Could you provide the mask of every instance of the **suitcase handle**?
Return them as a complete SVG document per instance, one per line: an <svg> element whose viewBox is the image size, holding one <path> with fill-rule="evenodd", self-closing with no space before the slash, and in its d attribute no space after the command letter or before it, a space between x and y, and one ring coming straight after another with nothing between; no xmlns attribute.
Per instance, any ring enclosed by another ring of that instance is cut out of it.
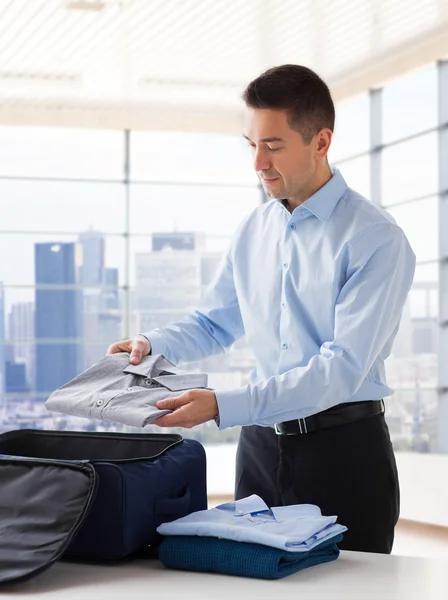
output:
<svg viewBox="0 0 448 600"><path fill-rule="evenodd" d="M175 498L157 499L154 504L155 513L159 516L172 516L178 518L187 515L190 504L190 491L188 485L184 491L183 495L181 497Z"/></svg>

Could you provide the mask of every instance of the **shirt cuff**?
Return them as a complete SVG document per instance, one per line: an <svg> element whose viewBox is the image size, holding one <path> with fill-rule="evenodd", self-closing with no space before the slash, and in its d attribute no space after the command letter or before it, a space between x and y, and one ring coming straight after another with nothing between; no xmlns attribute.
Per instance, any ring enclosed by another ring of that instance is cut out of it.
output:
<svg viewBox="0 0 448 600"><path fill-rule="evenodd" d="M252 424L249 413L249 409L248 394L249 386L227 391L219 391L215 390L215 394L218 406L219 414L219 430L234 426L247 425Z"/></svg>
<svg viewBox="0 0 448 600"><path fill-rule="evenodd" d="M167 346L162 336L159 332L155 331L151 331L147 333L140 333L150 342L151 350L150 354L154 355L157 354L161 354L166 357Z"/></svg>

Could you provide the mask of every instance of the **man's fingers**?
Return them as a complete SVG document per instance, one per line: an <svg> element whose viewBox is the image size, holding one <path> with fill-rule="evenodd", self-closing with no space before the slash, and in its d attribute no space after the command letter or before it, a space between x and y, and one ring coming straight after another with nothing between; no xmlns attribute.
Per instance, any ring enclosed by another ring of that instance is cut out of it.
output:
<svg viewBox="0 0 448 600"><path fill-rule="evenodd" d="M178 416L174 413L167 415L166 415L157 419L151 423L160 427L174 427L181 426L185 427L185 425L184 424L180 425L180 420Z"/></svg>
<svg viewBox="0 0 448 600"><path fill-rule="evenodd" d="M133 364L138 364L141 362L142 356L142 351L141 349L137 347L133 347L130 357L130 362Z"/></svg>
<svg viewBox="0 0 448 600"><path fill-rule="evenodd" d="M130 362L133 364L139 364L141 361L143 356L149 354L151 348L148 340L143 336L139 335L137 337L119 341L109 346L106 355L109 355L122 352L130 352Z"/></svg>
<svg viewBox="0 0 448 600"><path fill-rule="evenodd" d="M134 364L138 364L141 362L143 355L148 354L149 350L149 343L147 340L140 338L133 339L131 347L130 363Z"/></svg>
<svg viewBox="0 0 448 600"><path fill-rule="evenodd" d="M110 355L122 352L129 352L131 348L131 341L129 340L124 340L126 341L117 342L109 346L106 355Z"/></svg>
<svg viewBox="0 0 448 600"><path fill-rule="evenodd" d="M183 415L183 411L181 407L180 409L175 411L170 414L165 415L159 418L151 423L160 427L175 427L190 428L194 426L194 422L189 423L189 419L186 419L185 415Z"/></svg>
<svg viewBox="0 0 448 600"><path fill-rule="evenodd" d="M173 411L169 414L158 418L153 423L161 427L177 427L190 428L213 419L218 413L218 409L216 397L213 390L199 389L190 390L175 398L171 398L157 402L157 408L162 409L169 409Z"/></svg>
<svg viewBox="0 0 448 600"><path fill-rule="evenodd" d="M161 400L156 403L157 408L163 410L167 409L170 410L175 410L189 403L190 401L190 396L188 392L177 397Z"/></svg>

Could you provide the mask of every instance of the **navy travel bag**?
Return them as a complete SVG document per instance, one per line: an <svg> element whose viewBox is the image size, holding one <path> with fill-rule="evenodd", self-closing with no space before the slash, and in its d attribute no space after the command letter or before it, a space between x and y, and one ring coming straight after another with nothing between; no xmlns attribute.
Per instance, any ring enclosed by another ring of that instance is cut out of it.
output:
<svg viewBox="0 0 448 600"><path fill-rule="evenodd" d="M175 434L140 434L23 430L4 433L0 438L0 583L10 583L28 579L46 569L60 557L84 560L117 560L157 545L161 538L155 529L161 524L207 508L205 451L200 443Z"/></svg>

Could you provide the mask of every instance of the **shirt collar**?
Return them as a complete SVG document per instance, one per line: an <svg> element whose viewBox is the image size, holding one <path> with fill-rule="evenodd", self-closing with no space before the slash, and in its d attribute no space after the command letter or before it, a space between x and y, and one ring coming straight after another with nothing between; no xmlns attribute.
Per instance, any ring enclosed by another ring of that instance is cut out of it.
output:
<svg viewBox="0 0 448 600"><path fill-rule="evenodd" d="M275 507L272 507L271 510L276 520L280 522L286 520L306 518L307 519L319 517L323 517L321 511L318 506L310 504L302 504L298 505L291 505Z"/></svg>
<svg viewBox="0 0 448 600"><path fill-rule="evenodd" d="M331 166L331 170L333 174L330 180L321 188L300 206L293 211L293 214L300 209L306 209L313 214L323 222L326 222L332 213L336 205L348 188L347 184L339 171L336 167ZM280 200L274 199L266 204L263 210L263 214L271 205L283 206Z"/></svg>
<svg viewBox="0 0 448 600"><path fill-rule="evenodd" d="M123 371L126 373L130 373L147 377L153 377L158 376L162 372L168 372L172 374L184 374L184 372L170 362L162 354L157 354L153 355L144 356L139 364L135 365L128 363ZM130 353L125 353L126 356L130 356Z"/></svg>
<svg viewBox="0 0 448 600"><path fill-rule="evenodd" d="M274 507L268 507L265 503L262 498L254 494L250 496L233 502L226 503L216 506L216 509L230 512L235 516L243 516L261 512L269 511L274 519L279 522L283 521L287 519L313 518L322 516L321 510L318 506L310 504L305 504Z"/></svg>
<svg viewBox="0 0 448 600"><path fill-rule="evenodd" d="M265 503L259 496L255 495L250 496L233 502L222 504L215 508L222 510L227 510L231 512L236 516L241 516L249 514L257 513L257 512L269 510L269 507Z"/></svg>

